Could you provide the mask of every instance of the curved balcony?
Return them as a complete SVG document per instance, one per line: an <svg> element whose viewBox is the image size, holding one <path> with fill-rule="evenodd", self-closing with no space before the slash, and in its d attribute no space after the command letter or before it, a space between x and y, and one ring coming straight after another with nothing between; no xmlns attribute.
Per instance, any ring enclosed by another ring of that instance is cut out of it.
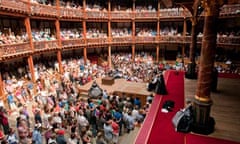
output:
<svg viewBox="0 0 240 144"><path fill-rule="evenodd" d="M224 45L228 44L235 45L240 45L240 36L236 37L221 37L221 36L217 38L217 43Z"/></svg>
<svg viewBox="0 0 240 144"><path fill-rule="evenodd" d="M161 43L181 43L179 44L184 43L188 40L189 40L190 40L191 43L191 38L190 36L189 39L186 39L189 37L175 36L159 36L158 38L158 42Z"/></svg>
<svg viewBox="0 0 240 144"><path fill-rule="evenodd" d="M120 37L112 37L111 39L111 43L109 43L108 38L90 38L86 39L87 43L87 45L86 46L85 42L84 38L76 39L62 40L62 49L74 48L85 47L100 47L105 46L110 44L113 46L129 45L136 44L190 44L191 42L191 36L168 36L162 35L164 36L154 37L135 37L134 41L132 36ZM33 42L34 46L34 51L30 48L30 44L29 42L17 44L4 45L0 45L0 60L7 58L24 55L29 53L36 52L49 51L54 50L60 48L57 44L57 40L53 40L51 41L39 41ZM217 40L217 46L229 48L239 48L240 46L240 37L218 37ZM202 37L197 37L197 43L200 44L202 43Z"/></svg>
<svg viewBox="0 0 240 144"><path fill-rule="evenodd" d="M5 9L11 12L24 13L28 13L29 11L28 6L28 2L20 0L1 0L0 3L0 9L6 10Z"/></svg>
<svg viewBox="0 0 240 144"><path fill-rule="evenodd" d="M5 58L3 57L15 56L28 53L33 51L31 50L29 42L25 42L25 43L14 44L6 45L0 45L0 59Z"/></svg>
<svg viewBox="0 0 240 144"><path fill-rule="evenodd" d="M156 37L154 36L136 36L135 39L135 43L138 44L142 44L149 43L147 44L152 43L152 44L156 43Z"/></svg>
<svg viewBox="0 0 240 144"><path fill-rule="evenodd" d="M57 17L58 15L56 6L51 6L40 4L33 4L32 2L31 7L31 14L34 16L44 16Z"/></svg>
<svg viewBox="0 0 240 144"><path fill-rule="evenodd" d="M240 4L236 4L234 5L223 5L225 6L221 7L220 16L234 15L239 14L240 14Z"/></svg>
<svg viewBox="0 0 240 144"><path fill-rule="evenodd" d="M80 39L74 39L62 40L62 48L77 47L85 46L85 40L82 38L78 38Z"/></svg>
<svg viewBox="0 0 240 144"><path fill-rule="evenodd" d="M135 18L138 19L147 19L145 18L150 19L157 19L158 17L158 16L157 12L136 12L135 14Z"/></svg>
<svg viewBox="0 0 240 144"><path fill-rule="evenodd" d="M51 40L49 41L37 41L33 42L34 47L35 51L42 51L53 50L58 48L57 40Z"/></svg>
<svg viewBox="0 0 240 144"><path fill-rule="evenodd" d="M134 15L132 12L118 11L111 11L111 16L110 17L113 21L114 19L119 20L128 19L132 19Z"/></svg>
<svg viewBox="0 0 240 144"><path fill-rule="evenodd" d="M111 43L114 45L128 45L132 43L132 36L128 36L124 37L112 37L112 39Z"/></svg>
<svg viewBox="0 0 240 144"><path fill-rule="evenodd" d="M60 8L60 17L65 18L83 18L84 17L83 12L81 9L76 9L64 8Z"/></svg>
<svg viewBox="0 0 240 144"><path fill-rule="evenodd" d="M104 45L108 44L108 38L87 38L87 45L89 46L93 46Z"/></svg>
<svg viewBox="0 0 240 144"><path fill-rule="evenodd" d="M169 17L173 18L173 17L177 18L181 18L191 16L191 14L186 12L185 13L183 9L160 9L159 16L161 18L171 18Z"/></svg>
<svg viewBox="0 0 240 144"><path fill-rule="evenodd" d="M92 11L86 11L86 18L89 19L108 19L108 12L106 11L94 11L90 10Z"/></svg>

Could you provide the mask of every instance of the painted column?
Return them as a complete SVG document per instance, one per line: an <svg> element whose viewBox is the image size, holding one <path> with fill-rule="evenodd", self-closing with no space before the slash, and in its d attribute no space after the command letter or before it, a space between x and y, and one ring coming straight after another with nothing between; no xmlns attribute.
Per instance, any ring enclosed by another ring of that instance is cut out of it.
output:
<svg viewBox="0 0 240 144"><path fill-rule="evenodd" d="M200 65L198 75L197 89L194 101L194 131L198 133L208 134L214 131L214 127L215 123L213 118L211 117L210 116L212 101L210 96L211 92L211 87L212 71L214 67L214 59L216 48L217 31L217 27L216 27L218 19L219 13L219 8L220 8L218 0L208 0L210 1L205 1L204 6L205 10L203 35L201 53L200 61Z"/></svg>

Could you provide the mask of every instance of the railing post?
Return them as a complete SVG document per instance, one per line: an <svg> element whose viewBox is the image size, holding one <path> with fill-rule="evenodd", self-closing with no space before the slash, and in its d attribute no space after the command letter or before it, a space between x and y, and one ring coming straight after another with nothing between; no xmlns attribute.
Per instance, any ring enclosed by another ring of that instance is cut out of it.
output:
<svg viewBox="0 0 240 144"><path fill-rule="evenodd" d="M28 64L31 75L31 78L34 83L36 81L34 71L34 67L32 55L31 55L26 59L28 60Z"/></svg>
<svg viewBox="0 0 240 144"><path fill-rule="evenodd" d="M4 94L4 86L2 78L2 74L0 70L0 99L4 101L6 98L6 96Z"/></svg>
<svg viewBox="0 0 240 144"><path fill-rule="evenodd" d="M56 32L57 41L58 47L57 55L57 59L59 67L59 73L62 74L63 74L62 61L61 53L62 45L61 41L60 28L60 23L58 18L55 22Z"/></svg>

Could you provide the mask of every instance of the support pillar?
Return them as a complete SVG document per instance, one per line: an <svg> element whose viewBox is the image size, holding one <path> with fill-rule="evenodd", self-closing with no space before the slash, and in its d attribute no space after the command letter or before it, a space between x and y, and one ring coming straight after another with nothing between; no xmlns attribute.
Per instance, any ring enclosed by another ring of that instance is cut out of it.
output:
<svg viewBox="0 0 240 144"><path fill-rule="evenodd" d="M216 48L217 29L216 27L219 14L219 1L217 0L208 0L210 1L205 1L205 9L204 24L203 35L201 53L200 61L200 65L199 69L198 76L197 88L193 106L194 110L194 127L193 131L198 133L205 134L209 134L213 132L215 123L213 118L209 116L211 115L210 114L212 103L212 101L210 96L211 92L212 72L212 71L214 67L214 59Z"/></svg>
<svg viewBox="0 0 240 144"><path fill-rule="evenodd" d="M4 101L6 98L6 96L4 94L4 86L2 78L2 74L0 70L0 99Z"/></svg>
<svg viewBox="0 0 240 144"><path fill-rule="evenodd" d="M58 63L59 71L60 74L64 74L63 73L62 61L61 50L58 50L57 53L57 59Z"/></svg>
<svg viewBox="0 0 240 144"><path fill-rule="evenodd" d="M188 69L185 76L187 76L185 77L191 79L195 79L197 78L196 69L195 55L195 51L197 46L197 31L196 33L197 27L197 16L193 16L192 21L191 37L190 52L190 63L188 65Z"/></svg>
<svg viewBox="0 0 240 144"><path fill-rule="evenodd" d="M108 65L111 70L112 65L111 54L111 46L108 46Z"/></svg>
<svg viewBox="0 0 240 144"><path fill-rule="evenodd" d="M132 47L132 62L135 62L135 44L133 44Z"/></svg>
<svg viewBox="0 0 240 144"><path fill-rule="evenodd" d="M156 49L156 61L158 64L159 60L159 44L157 44Z"/></svg>
<svg viewBox="0 0 240 144"><path fill-rule="evenodd" d="M87 64L87 48L85 46L83 49L84 62L84 64Z"/></svg>
<svg viewBox="0 0 240 144"><path fill-rule="evenodd" d="M31 79L34 83L36 81L35 76L34 68L33 59L31 55L26 59L28 60L28 64L31 75Z"/></svg>

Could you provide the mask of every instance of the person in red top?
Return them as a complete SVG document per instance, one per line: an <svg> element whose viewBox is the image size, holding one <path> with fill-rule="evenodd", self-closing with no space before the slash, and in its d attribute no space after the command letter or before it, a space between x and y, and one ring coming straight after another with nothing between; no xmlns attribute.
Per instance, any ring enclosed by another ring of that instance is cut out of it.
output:
<svg viewBox="0 0 240 144"><path fill-rule="evenodd" d="M4 134L8 134L9 132L9 126L8 117L4 108L2 107L0 107L0 124L1 124L3 128Z"/></svg>
<svg viewBox="0 0 240 144"><path fill-rule="evenodd" d="M115 118L114 117L111 124L113 131L113 139L112 140L114 144L117 144L118 143L119 131L119 127L118 123L117 123Z"/></svg>

